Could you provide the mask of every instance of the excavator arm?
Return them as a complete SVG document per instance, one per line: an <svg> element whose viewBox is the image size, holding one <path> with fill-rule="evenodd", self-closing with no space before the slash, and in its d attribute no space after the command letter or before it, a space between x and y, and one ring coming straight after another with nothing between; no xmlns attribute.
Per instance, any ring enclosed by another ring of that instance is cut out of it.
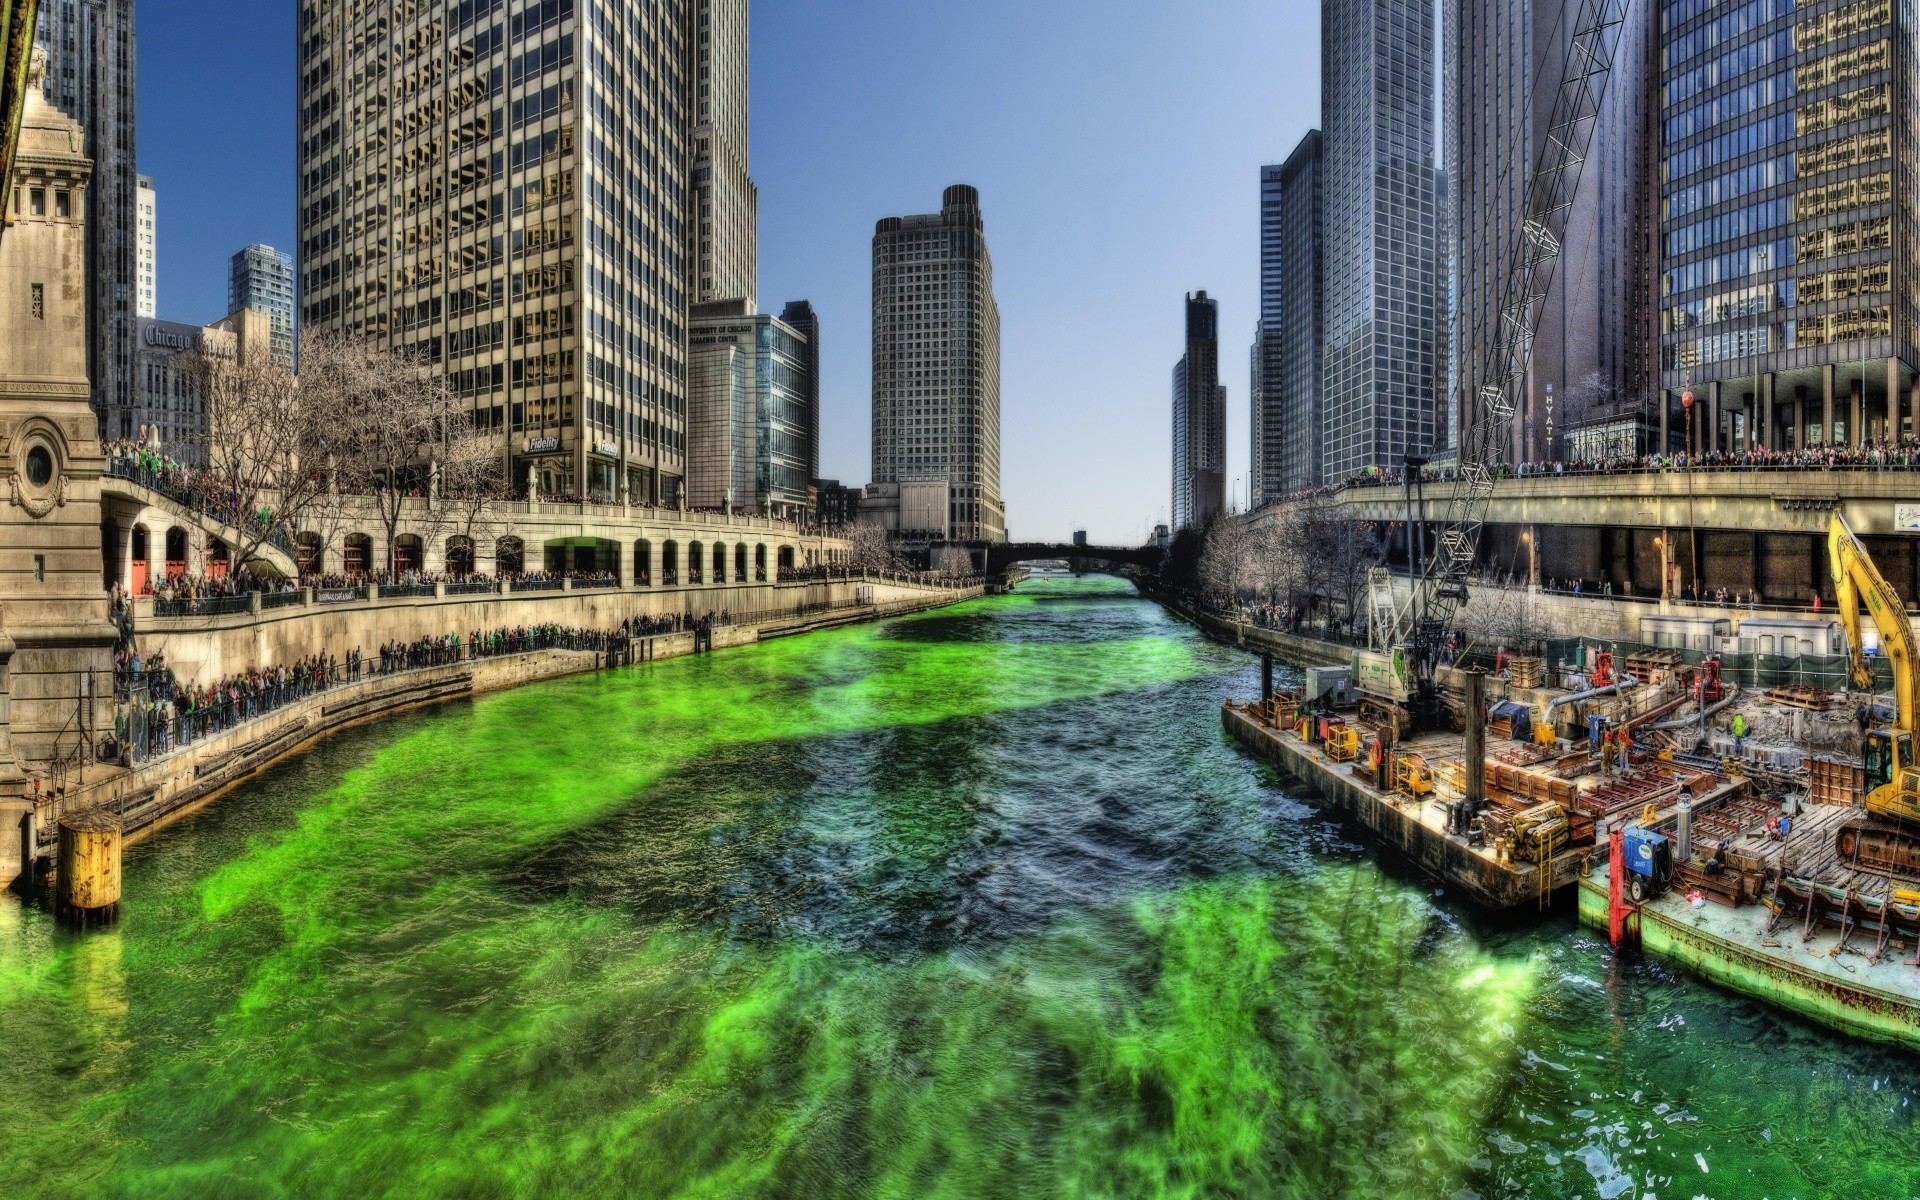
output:
<svg viewBox="0 0 1920 1200"><path fill-rule="evenodd" d="M1901 600L1877 569L1860 541L1837 510L1832 516L1828 534L1830 564L1838 610L1847 638L1850 674L1857 689L1872 691L1872 674L1864 655L1860 625L1860 602L1863 597L1883 650L1892 665L1898 729L1911 732L1915 729L1916 651L1913 630Z"/></svg>

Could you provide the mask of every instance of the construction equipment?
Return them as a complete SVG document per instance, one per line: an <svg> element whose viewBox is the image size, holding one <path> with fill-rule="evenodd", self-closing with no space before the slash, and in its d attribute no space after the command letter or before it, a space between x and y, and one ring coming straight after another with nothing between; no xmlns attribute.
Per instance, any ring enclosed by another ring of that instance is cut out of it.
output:
<svg viewBox="0 0 1920 1200"><path fill-rule="evenodd" d="M1327 754L1330 760L1338 762L1354 761L1358 757L1359 745L1359 734L1357 729L1342 724L1336 727L1330 727L1325 744Z"/></svg>
<svg viewBox="0 0 1920 1200"><path fill-rule="evenodd" d="M1531 807L1514 814L1510 820L1509 833L1516 856L1529 861L1541 861L1551 857L1566 847L1570 840L1571 826L1567 813L1560 804L1548 802Z"/></svg>
<svg viewBox="0 0 1920 1200"><path fill-rule="evenodd" d="M1468 582L1476 570L1482 532L1494 486L1496 464L1510 454L1514 416L1527 387L1534 336L1540 325L1625 20L1626 0L1578 0L1569 16L1568 35L1558 83L1526 185L1509 266L1485 338L1486 358L1473 366L1471 413L1458 443L1454 479L1432 555L1414 567L1414 579L1404 604L1396 604L1390 588L1370 587L1370 656L1401 658L1408 670L1390 680L1406 695L1382 697L1396 708L1410 703L1424 725L1437 725L1441 707L1433 675L1457 610L1467 600ZM1403 461L1416 487L1424 458L1410 445ZM1356 683L1368 691L1368 675L1356 653Z"/></svg>
<svg viewBox="0 0 1920 1200"><path fill-rule="evenodd" d="M1395 755L1395 786L1397 791L1417 800L1431 794L1434 789L1433 776L1422 755L1407 753Z"/></svg>
<svg viewBox="0 0 1920 1200"><path fill-rule="evenodd" d="M1637 903L1661 894L1671 885L1674 869L1671 838L1644 825L1630 825L1624 830L1623 847L1631 899Z"/></svg>
<svg viewBox="0 0 1920 1200"><path fill-rule="evenodd" d="M1704 658L1697 671L1695 682L1699 703L1703 706L1717 703L1726 696L1725 689L1721 675L1722 660L1716 655Z"/></svg>
<svg viewBox="0 0 1920 1200"><path fill-rule="evenodd" d="M1863 597L1892 670L1895 711L1894 724L1868 730L1863 753L1867 815L1844 823L1836 833L1836 851L1843 862L1870 869L1920 872L1920 769L1914 762L1916 659L1913 631L1900 598L1876 568L1872 560L1839 511L1835 511L1829 525L1828 546L1838 614L1845 629L1851 681L1855 688L1868 693L1870 707L1874 678L1862 646L1859 605Z"/></svg>
<svg viewBox="0 0 1920 1200"><path fill-rule="evenodd" d="M1608 686L1619 681L1616 674L1614 653L1610 650L1602 650L1595 653L1593 669L1590 674L1589 686L1596 688Z"/></svg>

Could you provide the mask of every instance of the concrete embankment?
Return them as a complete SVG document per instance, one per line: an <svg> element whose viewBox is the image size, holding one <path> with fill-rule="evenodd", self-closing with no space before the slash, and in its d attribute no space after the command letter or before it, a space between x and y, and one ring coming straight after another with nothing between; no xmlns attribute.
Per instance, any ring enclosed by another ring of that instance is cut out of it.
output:
<svg viewBox="0 0 1920 1200"><path fill-rule="evenodd" d="M1298 668L1347 665L1351 661L1352 649L1345 645L1234 621L1189 606L1181 601L1141 585L1142 593L1191 622L1212 638L1256 653L1269 652L1279 661Z"/></svg>
<svg viewBox="0 0 1920 1200"><path fill-rule="evenodd" d="M190 746L129 769L94 764L60 796L42 799L34 816L40 851L50 848L54 827L63 813L105 806L122 815L131 841L214 798L263 769L337 731L432 703L603 668L606 655L592 651L555 649L477 659L383 675L372 672L197 741ZM981 595L981 587L946 590L900 586L883 603L795 612L750 624L718 626L712 631L712 649L721 650L771 639L942 607ZM597 618L585 612L545 615L485 620L466 605L432 605L431 632L395 632L358 643L367 650L389 640L409 641L452 631L551 621L580 627L610 628L625 619L602 611L619 593L573 594L604 614ZM680 657L696 652L693 633L675 633L635 639L634 662ZM337 655L340 644L287 642L299 626L280 621L274 644L285 652L284 662L325 649ZM170 657L192 634L175 630L164 641ZM216 632L239 640L244 629L228 628Z"/></svg>

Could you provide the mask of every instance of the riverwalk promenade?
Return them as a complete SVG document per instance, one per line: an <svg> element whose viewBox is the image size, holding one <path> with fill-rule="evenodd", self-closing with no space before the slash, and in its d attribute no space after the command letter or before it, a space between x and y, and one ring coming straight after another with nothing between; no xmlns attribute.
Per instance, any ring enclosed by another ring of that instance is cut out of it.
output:
<svg viewBox="0 0 1920 1200"><path fill-rule="evenodd" d="M951 605L984 594L980 580L944 585L903 577L855 576L779 586L785 605L688 623L678 630L598 640L595 649L544 647L517 653L476 653L471 645L430 665L382 671L368 666L226 724L181 746L175 736L161 753L122 753L111 763L83 753L56 765L25 803L32 811L4 815L9 829L21 818L25 842L42 856L51 849L56 824L63 814L104 807L120 817L128 840L137 840L264 769L339 730L430 704L598 669L613 669ZM569 588L476 596L400 596L359 604L344 625L341 611L316 604L197 617L135 617L136 636L145 655L162 653L187 685L245 670L244 651L250 646L264 654L254 664L344 657L351 651L378 664L379 646L490 629L547 626L612 635L622 628L645 629L646 592ZM0 853L0 887L20 869L14 853Z"/></svg>

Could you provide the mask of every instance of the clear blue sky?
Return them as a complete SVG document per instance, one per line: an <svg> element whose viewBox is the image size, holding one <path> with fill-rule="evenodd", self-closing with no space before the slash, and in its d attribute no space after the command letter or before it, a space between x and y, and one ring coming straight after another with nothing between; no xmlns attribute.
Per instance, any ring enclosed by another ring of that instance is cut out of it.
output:
<svg viewBox="0 0 1920 1200"><path fill-rule="evenodd" d="M1168 509L1171 366L1181 352L1183 292L1204 288L1221 299L1223 381L1229 388L1229 467L1244 480L1247 464L1247 352L1257 311L1257 167L1282 158L1318 117L1318 6L1290 0L965 0L754 0L751 166L760 190L761 307L807 297L824 321L823 472L860 484L870 475L870 237L878 217L936 210L943 186L963 181L980 187L1003 323L1003 484L1015 537L1056 537L1086 527L1096 541L1135 541ZM159 316L204 321L225 313L227 256L251 241L294 247L294 4L285 0L139 0L139 169L154 176L159 194Z"/></svg>

